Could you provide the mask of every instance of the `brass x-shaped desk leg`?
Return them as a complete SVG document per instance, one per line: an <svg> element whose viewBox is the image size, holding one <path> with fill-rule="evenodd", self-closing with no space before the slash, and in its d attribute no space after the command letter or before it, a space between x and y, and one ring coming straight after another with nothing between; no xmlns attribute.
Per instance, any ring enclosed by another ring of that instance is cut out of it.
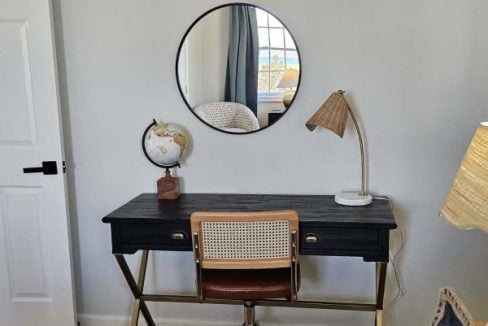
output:
<svg viewBox="0 0 488 326"><path fill-rule="evenodd" d="M387 263L383 262L376 262L376 280L377 288L376 305L376 309L375 326L383 326L383 305L385 289L386 279L387 267Z"/></svg>
<svg viewBox="0 0 488 326"><path fill-rule="evenodd" d="M143 297L144 283L149 251L145 250L142 253L137 284L134 278L123 255L117 253L115 257L132 292L135 299L133 305L131 326L137 326L140 311L149 326L155 326L154 322ZM370 311L376 307L375 326L383 326L383 307L387 269L387 262L376 262L376 279L377 289L376 304L367 305L365 304L360 308L358 303L354 308L347 308L353 310L361 310ZM146 295L145 297L151 301L188 302L198 302L198 297L170 296L166 296ZM340 309L336 307L343 306L338 303L335 304L336 308L330 308L330 303L321 303L328 307L319 307L329 309ZM286 304L288 302L276 301L274 305ZM297 305L304 305L308 302L296 302ZM266 301L260 302L263 306ZM227 302L231 303L235 304L235 302ZM307 304L315 304L310 302ZM225 302L218 302L221 303L227 303Z"/></svg>
<svg viewBox="0 0 488 326"><path fill-rule="evenodd" d="M149 250L143 250L141 260L139 271L138 279L137 284L131 272L123 255L119 254L116 254L115 257L132 292L134 296L135 300L133 304L132 311L132 315L131 326L137 326L139 317L139 312L141 312L146 321L149 326L156 326L149 311L145 301L141 299L142 294L143 292L145 276L148 258Z"/></svg>

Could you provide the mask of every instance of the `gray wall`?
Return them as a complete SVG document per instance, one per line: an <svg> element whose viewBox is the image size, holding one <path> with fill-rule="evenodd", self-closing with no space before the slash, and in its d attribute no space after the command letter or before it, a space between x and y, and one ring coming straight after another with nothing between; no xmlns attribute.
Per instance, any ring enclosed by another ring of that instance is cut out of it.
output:
<svg viewBox="0 0 488 326"><path fill-rule="evenodd" d="M460 231L449 226L438 213L453 176L478 122L488 119L488 21L486 17L488 2L443 0L384 0L370 1L334 0L284 1L280 0L256 1L282 19L296 37L302 56L302 86L294 105L280 122L263 132L244 136L226 135L209 128L196 119L183 103L177 90L174 72L176 51L183 33L196 17L222 1L122 0L54 0L54 9L68 160L78 309L85 325L123 325L123 317L129 314L129 291L111 254L109 226L101 224L101 217L142 192L154 192L156 180L163 174L145 159L140 148L140 137L146 125L155 117L185 125L192 135L193 149L180 171L186 192L212 192L325 194L358 187L359 171L357 142L351 124L342 140L327 130L307 131L303 124L333 90L344 88L352 106L358 113L365 131L369 153L370 191L392 197L398 222L406 238L405 248L398 257L398 267L407 295L394 306L388 308L389 325L427 325L432 317L438 290L443 285L454 286L477 317L487 319L488 284L486 280L488 236L478 231ZM373 266L358 259L308 257L303 259L304 275L302 295L310 297L370 299L373 288ZM193 271L190 253L156 253L150 260L148 289L191 293L193 289ZM372 314L366 313L273 309L259 309L258 315L269 321L286 321L290 325L319 324L352 326L372 324ZM198 320L200 326L206 321L237 322L241 317L241 307L161 304L150 308L159 316L168 319ZM388 302L396 295L395 283L390 272ZM400 237L397 231L392 237L393 252L399 249Z"/></svg>

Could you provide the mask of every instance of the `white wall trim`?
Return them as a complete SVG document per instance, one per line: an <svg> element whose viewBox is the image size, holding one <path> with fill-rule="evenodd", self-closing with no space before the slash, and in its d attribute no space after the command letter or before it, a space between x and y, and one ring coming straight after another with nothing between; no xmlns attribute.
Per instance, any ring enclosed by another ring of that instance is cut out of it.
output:
<svg viewBox="0 0 488 326"><path fill-rule="evenodd" d="M258 96L258 103L282 103L283 101L283 99L284 93L259 93Z"/></svg>
<svg viewBox="0 0 488 326"><path fill-rule="evenodd" d="M80 326L128 326L130 322L130 318L126 316L99 315L89 314L78 314L78 319L80 323ZM159 326L236 326L236 321L222 322L196 320L172 319L165 319L155 318L155 323ZM296 324L270 323L265 322L263 326L296 326ZM146 326L146 323L141 315L139 322L139 326ZM301 326L319 326L316 324L301 324Z"/></svg>
<svg viewBox="0 0 488 326"><path fill-rule="evenodd" d="M78 321L80 322L80 326L128 326L130 323L130 317L126 316L108 315L80 314L78 314ZM182 320L154 318L154 322L159 326L194 326L198 325L203 326L230 326L235 325L231 322L221 322L209 321L207 322L198 320ZM139 321L139 325L144 326L148 325L145 322L143 317L141 316Z"/></svg>

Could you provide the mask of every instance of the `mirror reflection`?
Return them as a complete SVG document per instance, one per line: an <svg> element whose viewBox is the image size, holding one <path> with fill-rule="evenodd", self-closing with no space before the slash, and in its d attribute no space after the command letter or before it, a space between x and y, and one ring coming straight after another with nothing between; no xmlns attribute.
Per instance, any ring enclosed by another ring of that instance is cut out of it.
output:
<svg viewBox="0 0 488 326"><path fill-rule="evenodd" d="M188 30L180 46L177 61L177 73L178 85L187 105L199 119L216 129L230 133L251 133L270 126L283 116L294 100L300 80L300 57L293 37L280 20L270 13L253 5L239 4L231 4L216 8L201 16Z"/></svg>

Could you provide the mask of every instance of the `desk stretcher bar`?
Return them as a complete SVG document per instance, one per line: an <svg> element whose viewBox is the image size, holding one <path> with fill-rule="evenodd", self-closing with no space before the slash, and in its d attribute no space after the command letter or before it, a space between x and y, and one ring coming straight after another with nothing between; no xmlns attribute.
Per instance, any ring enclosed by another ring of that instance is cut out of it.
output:
<svg viewBox="0 0 488 326"><path fill-rule="evenodd" d="M149 251L143 249L139 271L138 281L136 282L128 266L124 256L116 253L115 257L129 286L134 297L131 326L137 326L140 312L141 312L146 321L149 326L156 326L145 302L167 302L190 303L220 304L237 305L243 305L245 301L241 300L215 299L200 299L197 295L193 296L187 295L174 295L144 294L143 290ZM376 262L376 278L377 290L376 303L333 302L323 301L303 301L299 300L295 301L277 300L256 300L252 303L257 306L269 306L299 308L324 309L335 310L364 311L375 312L375 326L382 326L383 302L386 278L387 267L387 263L381 262Z"/></svg>

